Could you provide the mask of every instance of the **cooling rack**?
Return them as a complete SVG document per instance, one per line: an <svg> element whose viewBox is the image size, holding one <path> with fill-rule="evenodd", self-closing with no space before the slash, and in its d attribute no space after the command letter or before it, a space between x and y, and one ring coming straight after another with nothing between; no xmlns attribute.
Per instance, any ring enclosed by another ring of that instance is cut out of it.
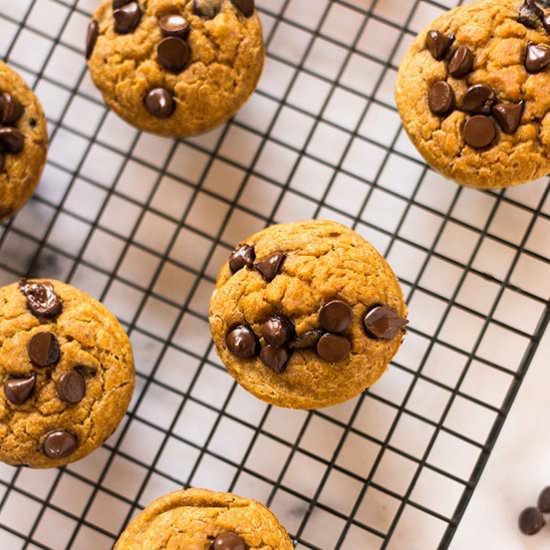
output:
<svg viewBox="0 0 550 550"><path fill-rule="evenodd" d="M36 196L16 218L0 226L0 284L9 283L22 276L47 276L69 281L100 299L117 314L130 333L136 354L138 385L128 414L117 432L89 458L60 470L42 471L0 466L0 548L108 550L128 520L155 497L188 484L232 491L267 502L285 524L300 549L389 549L428 550L448 547L550 318L550 200L547 180L503 192L482 192L459 188L427 168L402 131L392 97L397 66L415 34L434 17L457 4L452 0L257 0L268 46L267 66L258 90L244 109L224 127L202 137L178 142L136 132L107 110L90 80L83 58L84 32L97 0L0 0L0 55L28 80L46 107L51 141L48 165ZM216 271L236 242L268 224L312 217L331 218L353 227L384 252L400 277L411 310L411 326L404 346L382 381L362 396L338 407L312 412L288 411L266 406L241 390L223 370L209 339L206 311Z"/></svg>

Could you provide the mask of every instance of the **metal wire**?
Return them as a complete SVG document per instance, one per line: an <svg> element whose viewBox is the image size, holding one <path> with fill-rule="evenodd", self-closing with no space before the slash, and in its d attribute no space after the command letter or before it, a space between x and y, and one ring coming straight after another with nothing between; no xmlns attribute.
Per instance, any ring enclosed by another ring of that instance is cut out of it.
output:
<svg viewBox="0 0 550 550"><path fill-rule="evenodd" d="M400 146L401 129L385 144L361 133L361 127L371 109L379 107L395 113L395 107L379 93L397 69L395 58L414 33L414 17L422 8L438 12L449 7L431 0L412 0L402 26L378 10L381 1L327 1L314 29L287 16L292 0L259 3L268 30L266 38L269 59L292 72L280 97L260 87L256 95L275 106L270 122L263 131L239 116L213 137L212 146L195 139L185 142L190 150L208 157L197 181L173 173L169 166L178 153L179 142L171 142L161 167L137 155L141 134L136 132L127 148L103 140L99 132L110 115L99 98L87 89L85 62L74 87L45 73L58 45L81 56L82 50L61 39L74 17L90 17L89 2L62 0L31 0L25 13L19 19L0 12L0 19L18 26L3 59L39 82L53 84L68 95L58 119L49 119L51 141L63 130L86 142L73 169L50 157L49 166L67 178L68 184L58 201L38 195L33 200L53 213L42 234L34 234L15 220L7 222L0 236L0 270L6 277L59 276L72 283L82 268L92 271L105 282L97 296L104 301L118 283L140 295L132 316L122 319L132 337L144 337L159 348L150 370L138 372L139 389L124 424L104 447L107 457L94 479L70 467L57 470L46 493L37 494L19 484L23 469L15 469L0 483L4 491L0 504L0 529L21 543L21 548L82 548L79 538L85 528L105 536L106 549L117 535L89 517L98 495L106 495L125 505L119 531L143 505L151 480L161 478L169 484L190 486L205 460L215 459L235 470L226 490L235 490L244 474L266 486L265 501L274 507L281 492L304 504L292 534L299 548L348 548L353 531L368 534L373 548L400 548L396 534L408 508L439 521L445 528L433 548L448 548L550 319L550 309L545 296L540 296L512 279L520 258L527 256L548 265L550 258L527 247L537 221L550 219L544 209L550 190L548 184L533 207L505 192L483 192L493 203L481 228L453 215L465 191L457 187L443 212L418 197L429 172L427 165ZM206 312L196 305L205 286L213 284L212 265L235 244L224 238L236 211L252 216L266 226L277 221L277 212L290 195L311 202L311 195L292 186L304 158L333 172L311 215L315 217L330 215L346 220L353 228L376 231L386 241L386 257L399 245L406 245L424 255L416 277L401 277L409 302L419 293L446 303L433 333L411 326L411 334L428 342L415 369L397 360L392 367L411 379L399 403L373 390L354 401L346 419L327 411L309 411L291 441L267 427L273 408L265 407L255 421L235 413L230 406L240 389L233 383L222 403L213 404L194 393L205 370L224 372L209 343L202 353L176 341L180 324L187 317L206 324ZM429 458L438 436L444 432L480 452L467 479L434 464ZM519 365L508 368L478 353L491 326L499 327L529 342ZM430 471L460 486L460 497L452 514L444 514L414 497L422 472ZM462 385L475 363L511 377L505 399L497 406L469 394ZM445 423L458 398L495 415L488 437L482 443ZM504 295L511 291L539 306L542 313L533 334L494 317ZM360 216L375 193L382 188L388 196L407 202L394 230L387 230ZM239 461L210 448L218 428L229 419L252 434ZM198 365L185 391L166 383L158 375L164 359L173 349L183 353ZM344 164L356 137L384 151L374 178L363 178ZM140 414L140 408L152 387L170 392L179 399L170 424L164 427ZM435 346L463 355L465 363L452 387L431 376L426 367ZM441 334L454 309L475 317L481 324L470 349L451 344ZM49 42L49 50L39 70L32 70L11 55L22 32L28 29ZM401 158L421 170L410 197L380 184L391 158ZM358 517L365 496L374 489L397 502L395 513L385 530ZM438 421L415 412L409 403L418 385L426 382L450 394ZM96 144L118 154L122 162L109 186L87 175L83 167ZM351 436L379 447L368 475L361 475L342 465L339 458ZM197 404L215 416L201 445L177 432L177 424L188 404ZM460 300L460 292L469 276L477 276L496 285L498 291L486 316ZM313 120L301 148L274 136L274 127L286 107ZM382 69L370 94L341 82L352 55L377 63ZM359 48L360 39L371 20L399 32L391 52L382 59ZM150 462L127 452L121 447L134 421L159 433L159 444ZM324 116L337 90L349 91L366 102L353 128ZM312 495L305 495L284 481L298 455L322 465L322 474ZM305 74L328 86L326 95L317 115L291 101L290 94L298 79ZM368 189L355 216L331 202L330 196L341 174L364 183ZM404 417L416 419L433 430L418 457L393 442L400 422ZM145 472L132 499L105 484L115 460L122 458ZM492 232L492 225L502 204L516 208L529 218L520 242L515 243ZM190 197L181 216L174 216L155 206L154 197L167 175L187 189ZM383 438L359 429L356 422L368 399L391 409L395 415ZM439 245L450 224L478 235L468 261L460 261L443 253ZM414 464L411 480L402 493L380 481L381 463L390 452ZM249 464L255 448L266 438L288 452L274 480ZM500 278L475 265L474 260L488 239L513 251L506 273ZM306 63L318 38L345 52L336 76L329 78ZM93 221L66 206L76 182L84 182L104 194L101 205ZM140 225L150 213L176 227L163 252L136 239ZM323 32L335 5L349 9L361 21L349 45ZM325 127L347 134L347 141L337 163L319 157L310 150L317 131ZM116 188L130 162L156 175L144 201L136 199ZM202 195L214 199L225 207L222 223L212 233L189 222L190 213ZM158 464L171 441L181 442L197 453L187 475L167 474ZM283 26L305 32L310 40L296 63L278 54L270 45ZM437 217L440 223L429 246L402 234L408 216L414 208ZM186 299L180 303L156 290L166 265L176 267L193 277ZM74 98L83 98L103 110L92 135L65 123ZM282 147L296 158L284 182L263 172L259 166L262 155L271 144ZM426 285L424 278L434 258L462 271L450 297ZM51 242L58 219L66 216L86 226L86 234L76 254ZM244 174L233 198L206 185L209 172L219 159ZM111 199L125 199L138 213L127 236L105 225L102 220ZM327 503L322 496L334 474L345 476L361 487L347 510ZM256 152L247 165L223 153L224 142L233 128L245 131L258 140ZM85 257L98 230L122 243L115 263L108 270ZM76 514L54 502L54 496L65 476L79 481L89 489L81 510ZM23 496L38 504L38 511L27 531L2 521L14 494ZM196 267L172 255L181 228L208 244L208 252ZM44 2L67 9L56 38L28 22L34 8ZM260 212L241 201L249 183L259 177L279 192L268 212ZM71 520L72 531L62 546L50 546L41 541L40 530L49 511ZM310 451L304 441L309 430L319 420L336 429L338 437L328 457ZM146 285L121 272L129 250L140 250L158 261ZM139 322L152 301L178 311L167 334L160 336L155 328ZM328 514L339 527L333 542L321 547L310 533L318 514ZM32 251L17 265L6 254L11 237L32 245Z"/></svg>

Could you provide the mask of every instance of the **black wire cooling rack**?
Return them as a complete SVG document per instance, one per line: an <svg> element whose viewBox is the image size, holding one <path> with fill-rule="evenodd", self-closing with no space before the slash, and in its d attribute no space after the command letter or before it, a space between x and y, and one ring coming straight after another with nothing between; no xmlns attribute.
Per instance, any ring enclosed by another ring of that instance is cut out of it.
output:
<svg viewBox="0 0 550 550"><path fill-rule="evenodd" d="M543 181L504 192L479 192L459 188L429 170L403 135L391 95L399 61L415 34L434 17L458 3L453 0L258 0L268 47L268 63L257 93L233 122L208 135L181 143L145 135L126 126L105 108L88 75L82 53L86 26L96 0L0 0L0 55L32 83L48 114L51 145L48 166L36 197L17 217L0 227L0 283L24 276L56 277L81 287L106 302L128 328L136 351L138 387L125 422L102 448L81 462L59 470L40 472L3 466L0 470L0 548L109 549L128 520L152 499L178 487L192 485L232 491L267 502L286 525L299 548L428 550L448 547L550 319L549 185ZM268 224L310 217L326 217L347 223L371 240L389 259L401 279L411 310L411 329L401 352L383 380L361 397L339 407L313 412L285 411L263 405L246 394L226 374L215 355L208 334L206 310L216 270L236 241Z"/></svg>

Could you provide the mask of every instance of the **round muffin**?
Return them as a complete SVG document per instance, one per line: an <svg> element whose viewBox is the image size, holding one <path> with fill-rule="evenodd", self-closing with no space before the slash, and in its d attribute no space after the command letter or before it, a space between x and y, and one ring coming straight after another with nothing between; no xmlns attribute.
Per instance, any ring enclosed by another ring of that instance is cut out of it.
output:
<svg viewBox="0 0 550 550"><path fill-rule="evenodd" d="M406 324L406 308L398 281L383 257L359 235L345 226L329 221L305 221L273 226L252 236L237 247L220 271L209 309L210 328L219 355L231 375L246 389L264 401L284 407L310 409L334 405L356 396L379 379L400 346Z"/></svg>
<svg viewBox="0 0 550 550"><path fill-rule="evenodd" d="M165 549L182 550L292 550L293 546L286 531L271 511L258 502L230 494L197 489L190 489L172 493L158 499L151 504L132 521L116 543L115 550L161 550Z"/></svg>
<svg viewBox="0 0 550 550"><path fill-rule="evenodd" d="M46 161L48 141L46 120L41 106L36 96L19 75L4 63L0 61L0 221L15 214L31 197L40 179Z"/></svg>
<svg viewBox="0 0 550 550"><path fill-rule="evenodd" d="M496 188L517 185L543 176L550 172L550 12L533 0L485 0L454 9L435 20L415 40L400 67L396 89L396 100L407 134L429 164L444 175L462 184L479 188Z"/></svg>
<svg viewBox="0 0 550 550"><path fill-rule="evenodd" d="M110 107L131 125L143 130L166 136L185 137L203 133L223 123L239 110L256 88L264 64L264 50L261 23L252 0L103 0L96 12L88 30L86 49L91 76Z"/></svg>
<svg viewBox="0 0 550 550"><path fill-rule="evenodd" d="M3 384L0 394L0 460L9 464L41 468L57 467L81 459L98 447L112 434L125 414L133 391L135 376L131 346L128 337L118 321L104 306L82 291L60 282L51 280L23 280L19 283L0 288L0 374Z"/></svg>

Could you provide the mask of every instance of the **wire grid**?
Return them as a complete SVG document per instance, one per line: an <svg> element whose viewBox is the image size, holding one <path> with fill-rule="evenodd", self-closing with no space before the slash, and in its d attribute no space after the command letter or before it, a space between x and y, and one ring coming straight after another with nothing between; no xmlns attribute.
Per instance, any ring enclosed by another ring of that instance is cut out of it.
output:
<svg viewBox="0 0 550 550"><path fill-rule="evenodd" d="M31 203L13 220L0 227L0 283L24 276L58 277L97 296L120 317L131 335L137 362L138 386L126 419L107 443L87 459L59 470L40 471L4 466L0 467L0 544L1 548L108 549L131 517L156 497L184 485L232 491L264 501L276 512L302 549L447 549L549 320L550 271L548 183L544 181L504 192L480 192L457 188L427 168L403 134L391 95L399 61L416 32L434 17L457 3L451 0L258 0L268 46L268 63L257 93L236 118L223 128L199 138L178 142L137 133L106 110L89 78L82 56L82 41L95 0L0 0L0 54L26 77L44 103L50 125L51 149L43 182ZM314 412L288 411L266 406L245 393L228 377L211 347L205 312L217 269L235 243L265 225L309 217L325 217L346 223L367 237L386 255L400 276L411 310L411 328L403 348L385 377L366 394L341 406Z"/></svg>

